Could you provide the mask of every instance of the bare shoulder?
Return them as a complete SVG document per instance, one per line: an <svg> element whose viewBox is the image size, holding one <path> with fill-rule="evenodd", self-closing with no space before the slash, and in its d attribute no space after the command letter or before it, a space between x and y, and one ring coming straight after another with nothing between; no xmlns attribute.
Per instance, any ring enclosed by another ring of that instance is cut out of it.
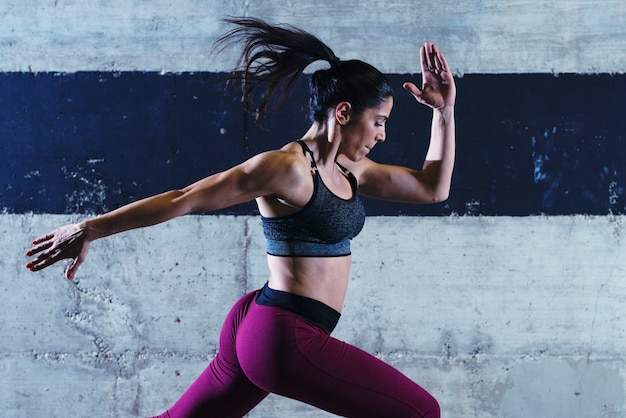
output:
<svg viewBox="0 0 626 418"><path fill-rule="evenodd" d="M255 183L254 187L268 191L257 199L262 213L272 215L283 211L282 206L297 208L305 205L309 200L313 190L313 184L311 180L310 161L303 155L302 148L296 143L289 143L280 149L259 154L242 164L242 169L248 174L247 179Z"/></svg>
<svg viewBox="0 0 626 418"><path fill-rule="evenodd" d="M299 177L302 173L307 173L310 166L302 152L300 147L295 143L289 143L280 149L264 152L257 155L244 162L241 166L246 172L263 177L265 181L272 177L284 178L285 177L291 178L293 176Z"/></svg>

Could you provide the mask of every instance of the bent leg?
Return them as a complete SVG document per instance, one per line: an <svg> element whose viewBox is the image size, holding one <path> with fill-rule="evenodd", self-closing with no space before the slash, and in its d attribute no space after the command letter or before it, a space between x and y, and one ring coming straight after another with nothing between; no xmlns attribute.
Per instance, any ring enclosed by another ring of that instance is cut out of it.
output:
<svg viewBox="0 0 626 418"><path fill-rule="evenodd" d="M264 321L256 325L246 320L237 343L237 348L241 364L248 377L258 386L268 391L299 400L341 416L365 418L395 417L418 418L436 418L440 416L439 404L432 395L394 368L362 350L331 337L318 327L307 322L293 313L277 308L261 307L253 304L254 320ZM258 358L265 359L261 363Z"/></svg>
<svg viewBox="0 0 626 418"><path fill-rule="evenodd" d="M440 418L440 409L437 400L425 390L396 369L366 352L329 336L325 338L314 338L302 340L298 345L298 352L294 354L293 360L305 364L299 368L299 376L291 376L285 380L304 380L310 383L310 387L293 391L293 386L286 385L283 389L286 396L295 397L331 412L350 417L375 417ZM319 391L325 391L321 397Z"/></svg>
<svg viewBox="0 0 626 418"><path fill-rule="evenodd" d="M241 418L269 394L255 385L246 377L239 364L235 349L235 342L239 327L248 313L248 308L255 295L254 292L243 297L233 306L224 323L220 336L219 352L215 358L204 371L192 384L175 404L161 417L174 418L188 418L195 417L212 418Z"/></svg>
<svg viewBox="0 0 626 418"><path fill-rule="evenodd" d="M220 359L218 355L210 364L208 368L199 376L174 405L168 411L170 418L184 417L189 418L194 417L241 418L266 397L267 393L250 382L240 369Z"/></svg>

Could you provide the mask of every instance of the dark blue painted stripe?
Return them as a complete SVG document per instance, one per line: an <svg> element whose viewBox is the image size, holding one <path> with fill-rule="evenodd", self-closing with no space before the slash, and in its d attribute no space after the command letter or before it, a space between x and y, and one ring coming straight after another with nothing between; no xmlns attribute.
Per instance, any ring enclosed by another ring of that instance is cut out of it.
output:
<svg viewBox="0 0 626 418"><path fill-rule="evenodd" d="M306 76L286 103L266 124L266 129L258 129L244 113L237 91L226 91L220 84L221 74L203 73L165 74L137 72L113 73L84 72L68 74L0 73L0 150L4 158L0 174L0 208L9 213L99 213L151 194L184 186L205 176L227 168L260 151L275 148L300 136L306 129ZM459 92L457 111L458 155L451 197L446 203L420 206L373 201L367 201L369 215L474 215L591 214L626 214L626 144L625 137L626 75L520 75L467 75L457 80ZM382 162L415 165L424 157L430 125L430 113L399 87L408 75L389 75L397 90L394 109L388 128L388 141L374 150L370 157ZM256 213L254 205L248 204L222 211L231 214Z"/></svg>

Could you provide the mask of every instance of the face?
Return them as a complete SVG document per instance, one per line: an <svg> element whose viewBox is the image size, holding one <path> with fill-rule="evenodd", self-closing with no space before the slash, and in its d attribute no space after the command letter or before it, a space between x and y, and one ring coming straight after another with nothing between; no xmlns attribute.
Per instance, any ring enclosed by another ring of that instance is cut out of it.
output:
<svg viewBox="0 0 626 418"><path fill-rule="evenodd" d="M365 157L377 143L385 141L386 135L386 123L390 115L393 104L393 98L389 97L376 108L367 108L357 119L351 119L343 126L342 133L342 140L340 152L353 161L358 161Z"/></svg>

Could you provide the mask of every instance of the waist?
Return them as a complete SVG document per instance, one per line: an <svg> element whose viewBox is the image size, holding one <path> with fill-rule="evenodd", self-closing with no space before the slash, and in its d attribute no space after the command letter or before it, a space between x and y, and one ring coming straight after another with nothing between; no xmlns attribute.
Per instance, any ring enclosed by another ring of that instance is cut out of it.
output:
<svg viewBox="0 0 626 418"><path fill-rule="evenodd" d="M267 262L269 273L270 288L309 297L319 301L329 306L338 312L342 311L346 290L348 284L351 262L351 256L341 257L283 257L267 255Z"/></svg>
<svg viewBox="0 0 626 418"><path fill-rule="evenodd" d="M317 300L287 292L271 289L266 283L259 293L256 299L256 303L263 306L270 306L284 309L294 313L316 324L330 334L336 326L340 318L341 314L329 306Z"/></svg>

